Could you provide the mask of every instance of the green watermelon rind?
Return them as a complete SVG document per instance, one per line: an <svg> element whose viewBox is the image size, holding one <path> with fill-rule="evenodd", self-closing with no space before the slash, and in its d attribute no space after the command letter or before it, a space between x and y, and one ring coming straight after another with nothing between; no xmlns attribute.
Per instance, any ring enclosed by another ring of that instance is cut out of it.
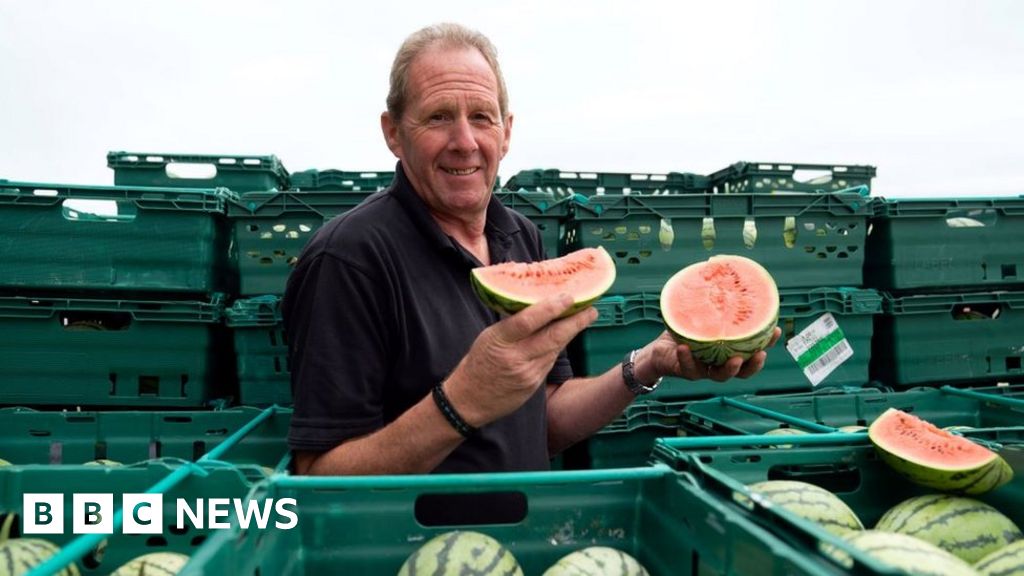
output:
<svg viewBox="0 0 1024 576"><path fill-rule="evenodd" d="M749 485L748 488L771 501L775 505L781 507L803 518L816 523L829 532L841 537L864 529L864 525L854 511L844 502L834 494L818 486L800 481L770 480Z"/></svg>
<svg viewBox="0 0 1024 576"><path fill-rule="evenodd" d="M612 574L624 576L648 576L647 570L634 558L628 554L615 548L603 546L591 546L565 555L545 571L542 576L588 576L598 574Z"/></svg>
<svg viewBox="0 0 1024 576"><path fill-rule="evenodd" d="M474 292L484 305L490 309L502 314L512 315L519 312L535 303L530 301L524 301L502 293L499 289L485 284L474 271L470 271L471 282ZM612 286L616 277L616 270L614 261L603 247L597 247L607 260L609 273L602 285L592 289L590 296L575 300L572 306L558 317L564 318L577 313L589 307L599 300ZM553 260L547 260L546 263L550 264Z"/></svg>
<svg viewBox="0 0 1024 576"><path fill-rule="evenodd" d="M972 567L955 556L931 544L907 535L875 530L867 530L853 533L846 537L847 542L864 554L878 561L907 571L914 574L938 576L978 576Z"/></svg>
<svg viewBox="0 0 1024 576"><path fill-rule="evenodd" d="M1024 576L1024 539L1015 542L982 558L973 567L982 576Z"/></svg>
<svg viewBox="0 0 1024 576"><path fill-rule="evenodd" d="M914 484L949 493L969 495L977 495L984 494L1010 482L1013 477L1013 470L1002 457L994 453L992 459L985 463L975 466L958 467L952 466L941 467L913 461L900 455L896 447L887 445L885 440L879 437L878 433L873 431L890 414L895 415L898 411L891 408L875 420L869 429L868 436L883 461L896 472Z"/></svg>
<svg viewBox="0 0 1024 576"><path fill-rule="evenodd" d="M758 271L771 286L775 297L772 302L774 309L772 319L764 327L753 330L747 334L728 339L717 339L709 340L691 337L682 330L672 325L669 314L663 314L664 322L669 332L678 343L687 345L695 358L706 364L716 366L724 364L733 356L738 356L745 360L749 359L753 354L766 348L771 340L779 320L780 303L777 286L771 274L758 263L745 257L726 255L718 255L710 258L707 262L726 259L741 259L757 266ZM705 264L702 262L688 266L674 275L665 283L666 288L675 280L682 277L689 267ZM663 308L669 304L662 298L661 304Z"/></svg>
<svg viewBox="0 0 1024 576"><path fill-rule="evenodd" d="M889 509L874 526L876 530L899 533L915 537L938 547L971 564L976 563L986 556L1024 537L1019 528L1007 517L990 505L974 499L947 494L928 494L907 499Z"/></svg>

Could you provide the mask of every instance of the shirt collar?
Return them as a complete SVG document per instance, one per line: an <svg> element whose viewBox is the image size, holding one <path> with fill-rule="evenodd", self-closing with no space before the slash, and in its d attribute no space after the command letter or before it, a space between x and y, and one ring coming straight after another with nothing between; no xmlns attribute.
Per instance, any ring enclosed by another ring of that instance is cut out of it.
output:
<svg viewBox="0 0 1024 576"><path fill-rule="evenodd" d="M457 242L445 233L430 213L428 206L415 190L405 174L400 160L396 166L394 180L391 187L391 193L405 209L425 238L439 249L445 251L464 252L457 244ZM498 198L492 192L487 209L485 230L494 263L505 261L511 244L510 236L518 233L520 229L515 220Z"/></svg>

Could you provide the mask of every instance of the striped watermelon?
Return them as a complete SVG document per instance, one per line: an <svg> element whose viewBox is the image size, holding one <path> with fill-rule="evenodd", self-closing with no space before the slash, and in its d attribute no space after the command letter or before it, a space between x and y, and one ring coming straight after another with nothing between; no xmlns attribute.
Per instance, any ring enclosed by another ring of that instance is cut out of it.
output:
<svg viewBox="0 0 1024 576"><path fill-rule="evenodd" d="M970 498L939 494L913 497L898 504L886 512L875 526L876 530L896 532L912 536L935 545L972 564L989 554L1013 542L1024 538L1020 530L1012 521L990 505Z"/></svg>
<svg viewBox="0 0 1024 576"><path fill-rule="evenodd" d="M973 567L983 576L1024 576L1024 540L1019 540L1002 549L989 554L976 563Z"/></svg>
<svg viewBox="0 0 1024 576"><path fill-rule="evenodd" d="M943 430L917 417L894 408L889 408L870 425L869 437L883 460L895 471L914 483L937 490L972 495L985 493L1009 482L1013 476L1013 471L1002 457L988 449L962 437Z"/></svg>
<svg viewBox="0 0 1024 576"><path fill-rule="evenodd" d="M773 503L803 518L816 523L835 535L842 537L853 531L863 530L863 525L855 513L840 499L830 492L818 486L800 481L770 480L749 485L750 490L764 496Z"/></svg>
<svg viewBox="0 0 1024 576"><path fill-rule="evenodd" d="M687 266L675 274L665 283L660 296L660 309L666 326L676 341L689 347L694 357L709 365L721 365L734 356L748 358L768 345L773 335L778 319L780 301L776 284L770 273L754 260L740 256L718 255L707 260Z"/></svg>
<svg viewBox="0 0 1024 576"><path fill-rule="evenodd" d="M110 576L172 576L180 571L189 561L189 555L173 552L155 552L139 556L127 562L112 572Z"/></svg>
<svg viewBox="0 0 1024 576"><path fill-rule="evenodd" d="M107 459L97 459L84 463L84 465L89 466L116 467L124 466L121 462L113 460Z"/></svg>
<svg viewBox="0 0 1024 576"><path fill-rule="evenodd" d="M931 544L908 535L872 530L867 530L860 532L852 533L846 540L853 546L878 561L900 569L914 576L977 576L977 572L969 565L958 558Z"/></svg>
<svg viewBox="0 0 1024 576"><path fill-rule="evenodd" d="M543 573L543 576L648 576L647 570L634 558L628 554L617 549L609 547L594 546L573 552L565 556Z"/></svg>
<svg viewBox="0 0 1024 576"><path fill-rule="evenodd" d="M60 548L48 541L36 538L17 538L0 543L0 566L3 576L23 576L59 552ZM56 572L56 576L81 576L78 568L73 562Z"/></svg>
<svg viewBox="0 0 1024 576"><path fill-rule="evenodd" d="M771 436L786 436L805 435L810 433L801 429L789 427L781 427L765 432L764 435ZM776 444L768 446L771 448L792 448L793 444Z"/></svg>
<svg viewBox="0 0 1024 576"><path fill-rule="evenodd" d="M399 576L425 575L434 576L486 575L523 576L522 571L517 561L511 553L496 540L482 533L471 531L452 531L437 536L425 543L406 559L399 572Z"/></svg>

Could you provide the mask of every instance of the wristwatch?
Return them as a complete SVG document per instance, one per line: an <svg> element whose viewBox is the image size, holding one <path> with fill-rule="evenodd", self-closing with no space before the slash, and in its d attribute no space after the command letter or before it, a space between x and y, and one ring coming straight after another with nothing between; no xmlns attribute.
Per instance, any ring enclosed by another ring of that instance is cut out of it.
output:
<svg viewBox="0 0 1024 576"><path fill-rule="evenodd" d="M645 385L638 381L635 374L635 361L638 350L633 350L624 357L622 364L622 375L626 386L633 394L638 396L651 393L659 386L663 379L661 376L650 385Z"/></svg>

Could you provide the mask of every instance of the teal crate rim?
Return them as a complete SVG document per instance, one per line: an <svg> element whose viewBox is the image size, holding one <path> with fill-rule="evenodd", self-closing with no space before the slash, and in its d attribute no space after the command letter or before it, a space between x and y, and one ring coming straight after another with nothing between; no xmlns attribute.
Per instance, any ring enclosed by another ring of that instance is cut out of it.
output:
<svg viewBox="0 0 1024 576"><path fill-rule="evenodd" d="M649 196L633 195L573 196L574 215L577 220L599 220L607 218L620 218L639 215L660 217L667 220L678 218L727 218L750 217L774 217L799 216L810 213L825 213L833 216L866 217L873 213L873 203L856 192L805 193L799 192L782 194L737 193L733 194L653 195Z"/></svg>
<svg viewBox="0 0 1024 576"><path fill-rule="evenodd" d="M511 189L525 189L535 191L548 191L568 194L571 189L573 193L584 194L575 189L593 191L595 195L610 194L621 194L623 189L629 188L632 194L643 194L652 192L669 195L683 193L703 193L708 189L710 182L707 176L694 173L673 171L665 173L576 171L563 170L555 168L538 168L519 171L506 182L505 187Z"/></svg>
<svg viewBox="0 0 1024 576"><path fill-rule="evenodd" d="M107 152L107 163L110 168L123 168L140 167L151 168L165 166L171 163L190 163L213 164L220 169L231 171L271 171L280 179L287 179L288 173L279 158L275 155L233 155L148 152L111 151Z"/></svg>
<svg viewBox="0 0 1024 576"><path fill-rule="evenodd" d="M71 185L60 183L25 182L17 181L1 181L0 186L0 203L22 203L28 205L50 205L70 199L118 200L134 202L139 208L172 208L180 210L202 210L222 213L226 202L236 200L239 194L223 187L185 189L168 187Z"/></svg>
<svg viewBox="0 0 1024 576"><path fill-rule="evenodd" d="M228 216L236 218L275 218L287 213L297 213L314 214L322 218L327 219L346 210L353 208L369 197L378 192L370 190L335 190L247 192L227 204Z"/></svg>
<svg viewBox="0 0 1024 576"><path fill-rule="evenodd" d="M129 314L133 320L146 321L182 321L208 323L216 323L220 321L223 314L225 295L220 293L214 293L208 301L134 300L68 298L47 296L32 297L24 296L0 296L0 317L29 318L50 318L59 312L72 311L107 312L119 312Z"/></svg>
<svg viewBox="0 0 1024 576"><path fill-rule="evenodd" d="M1002 214L1010 216L1017 216L1024 215L1024 195L1017 196L990 196L947 198L893 198L877 197L873 199L874 216L880 218L916 218L943 217L952 212L975 209L981 210L992 209Z"/></svg>
<svg viewBox="0 0 1024 576"><path fill-rule="evenodd" d="M520 212L528 216L560 217L568 217L571 211L571 197L563 196L557 196L551 193L532 191L523 188L517 189L502 188L494 193L504 206Z"/></svg>
<svg viewBox="0 0 1024 576"><path fill-rule="evenodd" d="M283 320L283 316L280 306L283 297L275 295L265 295L258 297L235 301L230 308L225 309L226 322L229 327L252 327L275 326Z"/></svg>
<svg viewBox="0 0 1024 576"><path fill-rule="evenodd" d="M929 314L949 312L957 305L982 304L1004 304L1014 310L1024 310L1024 290L995 290L986 292L961 292L955 293L896 295L883 291L883 304L885 314L897 316L917 314Z"/></svg>
<svg viewBox="0 0 1024 576"><path fill-rule="evenodd" d="M393 180L395 171L347 171L335 169L318 170L313 168L291 173L289 181L289 188L294 190L315 191L359 190L378 191L387 188Z"/></svg>

